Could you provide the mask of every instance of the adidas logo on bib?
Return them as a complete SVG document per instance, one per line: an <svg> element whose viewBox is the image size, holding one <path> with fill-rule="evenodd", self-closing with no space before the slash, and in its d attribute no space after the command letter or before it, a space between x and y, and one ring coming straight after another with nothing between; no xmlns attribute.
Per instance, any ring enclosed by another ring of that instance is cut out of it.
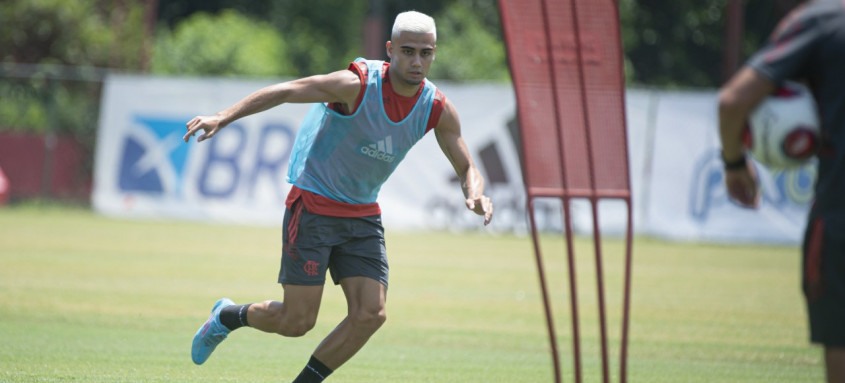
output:
<svg viewBox="0 0 845 383"><path fill-rule="evenodd" d="M392 136L387 136L387 137L372 144L365 146L361 146L360 151L363 154L375 159L391 163L396 159L393 151Z"/></svg>

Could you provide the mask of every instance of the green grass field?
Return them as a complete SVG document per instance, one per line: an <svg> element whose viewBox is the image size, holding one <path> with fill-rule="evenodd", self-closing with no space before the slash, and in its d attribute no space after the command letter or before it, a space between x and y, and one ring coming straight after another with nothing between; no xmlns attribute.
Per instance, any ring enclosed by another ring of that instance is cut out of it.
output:
<svg viewBox="0 0 845 383"><path fill-rule="evenodd" d="M318 342L344 315L345 306L340 288L327 287L317 328L302 338L284 338L247 329L235 331L203 366L193 366L189 355L191 338L217 297L227 296L239 302L281 298L282 289L276 282L281 242L280 229L170 222L118 220L99 216L81 208L32 207L0 208L0 382L289 382L297 374ZM362 351L328 380L332 382L552 382L552 369L530 238L511 236L389 233L387 240L391 271L387 323ZM628 373L629 382L822 382L821 349L808 344L804 307L799 288L799 254L796 248L680 244L637 238L634 245L634 271ZM579 238L577 246L585 382L600 382L591 241ZM565 381L572 382L571 355L563 239L550 236L542 238L548 273L552 279ZM619 337L622 242L610 239L604 243L611 340ZM613 341L613 372L617 366L618 344Z"/></svg>

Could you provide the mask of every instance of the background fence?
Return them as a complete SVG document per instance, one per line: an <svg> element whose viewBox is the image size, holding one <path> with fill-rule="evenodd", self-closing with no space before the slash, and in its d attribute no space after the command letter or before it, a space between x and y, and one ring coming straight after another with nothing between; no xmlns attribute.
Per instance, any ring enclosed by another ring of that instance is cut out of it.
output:
<svg viewBox="0 0 845 383"><path fill-rule="evenodd" d="M44 198L86 203L90 197L93 163L93 158L102 84L107 71L99 68L52 65L34 65L5 63L0 66L0 161L0 165L9 183L8 195L11 202L29 198Z"/></svg>

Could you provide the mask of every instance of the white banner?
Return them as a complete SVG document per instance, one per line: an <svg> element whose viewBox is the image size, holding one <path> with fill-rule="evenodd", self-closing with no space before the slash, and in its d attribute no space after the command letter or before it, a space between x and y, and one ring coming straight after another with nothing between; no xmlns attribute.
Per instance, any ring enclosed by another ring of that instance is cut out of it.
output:
<svg viewBox="0 0 845 383"><path fill-rule="evenodd" d="M215 113L274 80L258 81L142 77L118 75L107 78L103 96L95 166L94 207L101 213L125 217L154 217L281 226L285 197L289 189L285 176L293 138L309 105L284 105L233 123L210 141L182 143L186 122L195 115ZM690 93L631 90L627 94L627 113L635 228L636 232L674 239L797 243L800 238L814 178L812 167L798 172L771 175L763 171L765 198L760 211L743 210L726 201L719 161L714 92ZM524 189L516 144L515 98L509 84L437 85L456 106L463 124L463 135L487 181L487 192L494 200L497 215L487 231L525 233L527 226ZM431 133L412 150L381 191L379 199L386 227L401 230L473 230L481 227L481 218L466 210L456 176ZM604 233L619 234L627 226L624 205L617 201L601 201L599 220ZM538 226L545 231L562 231L561 204L556 201L540 201L536 210ZM592 227L591 209L587 202L577 201L572 206L574 227L582 234Z"/></svg>

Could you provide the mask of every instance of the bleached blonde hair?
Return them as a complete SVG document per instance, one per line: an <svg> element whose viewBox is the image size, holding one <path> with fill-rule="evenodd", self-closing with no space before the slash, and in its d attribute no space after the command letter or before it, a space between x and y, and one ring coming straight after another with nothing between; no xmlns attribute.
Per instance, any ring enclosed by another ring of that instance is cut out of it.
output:
<svg viewBox="0 0 845 383"><path fill-rule="evenodd" d="M419 33L433 33L436 40L436 28L434 19L428 15L415 11L406 11L397 15L392 29L392 37L398 36L403 31Z"/></svg>

